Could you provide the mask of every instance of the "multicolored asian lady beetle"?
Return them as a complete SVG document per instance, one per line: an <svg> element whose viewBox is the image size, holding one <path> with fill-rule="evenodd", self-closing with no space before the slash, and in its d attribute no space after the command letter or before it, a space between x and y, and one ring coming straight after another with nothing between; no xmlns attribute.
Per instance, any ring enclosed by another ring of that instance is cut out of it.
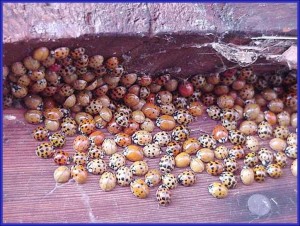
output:
<svg viewBox="0 0 300 226"><path fill-rule="evenodd" d="M215 182L213 183L208 186L208 190L210 194L214 197L219 199L224 198L228 196L228 190L226 186L221 183L217 182Z"/></svg>
<svg viewBox="0 0 300 226"><path fill-rule="evenodd" d="M193 171L190 170L186 170L184 171L177 176L178 185L179 184L187 187L188 186L192 186L196 181L196 177Z"/></svg>

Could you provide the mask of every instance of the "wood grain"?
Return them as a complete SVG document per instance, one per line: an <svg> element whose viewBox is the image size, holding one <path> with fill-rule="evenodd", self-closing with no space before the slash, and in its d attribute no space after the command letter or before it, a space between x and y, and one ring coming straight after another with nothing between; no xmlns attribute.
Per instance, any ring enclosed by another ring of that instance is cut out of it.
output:
<svg viewBox="0 0 300 226"><path fill-rule="evenodd" d="M104 192L98 188L99 176L90 175L86 184L78 185L73 181L60 185L54 183L53 172L57 168L52 159L45 160L39 158L34 154L37 143L31 136L31 131L37 126L25 124L23 117L24 110L8 109L4 111L3 158L3 180L4 198L3 219L4 223L21 222L25 223L38 222L148 222L200 222L283 222L297 223L297 203L296 199L297 187L296 177L292 176L290 169L291 159L289 165L284 170L283 176L279 179L273 179L268 177L264 183L255 183L250 186L245 186L239 181L237 188L230 191L229 195L226 199L218 200L209 195L207 187L211 182L218 181L217 177L210 176L205 173L198 174L196 185L187 188L180 186L172 192L172 204L167 207L159 207L155 199L155 189L151 189L149 197L144 200L137 199L130 192L129 187L117 187L111 192ZM247 203L249 197L254 194L263 194L270 200L271 210L267 215L260 217L251 213L248 208ZM196 137L203 131L210 132L216 123L205 117L198 119L191 125L192 135ZM71 153L72 137L68 137L64 149ZM159 159L147 160L150 168L156 167ZM176 169L173 173L178 174L181 170Z"/></svg>

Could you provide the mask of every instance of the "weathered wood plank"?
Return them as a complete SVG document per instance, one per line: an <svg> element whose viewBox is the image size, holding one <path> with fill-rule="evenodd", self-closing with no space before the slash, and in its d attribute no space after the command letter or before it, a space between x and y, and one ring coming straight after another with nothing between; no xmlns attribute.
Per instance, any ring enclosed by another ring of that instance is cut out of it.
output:
<svg viewBox="0 0 300 226"><path fill-rule="evenodd" d="M296 200L297 186L296 178L292 176L289 167L285 168L282 178L278 179L267 178L265 183L255 183L251 186L246 186L240 183L236 189L231 190L227 199L217 200L208 194L207 187L212 181L218 181L217 177L210 176L205 173L197 174L197 185L187 188L180 186L172 192L172 204L168 207L159 207L155 199L155 189L151 189L150 196L144 200L137 199L130 193L130 189L117 186L115 190L106 193L100 190L98 186L99 176L90 175L86 184L78 185L72 181L62 185L55 185L52 174L56 167L52 159L46 160L37 158L34 151L37 144L31 137L30 133L36 126L26 124L23 119L23 110L9 109L4 111L4 140L3 166L4 176L3 180L4 196L4 222L135 222L296 222L297 218L296 212L297 208ZM266 196L270 202L271 209L269 215L259 218L248 210L247 203L249 197L254 194L261 194ZM197 128L209 132L216 123L202 118L190 125L193 131L192 136L198 134ZM157 166L158 159L147 160L151 169ZM72 138L67 138L66 151L72 152L71 146ZM181 171L177 169L173 172L176 174Z"/></svg>

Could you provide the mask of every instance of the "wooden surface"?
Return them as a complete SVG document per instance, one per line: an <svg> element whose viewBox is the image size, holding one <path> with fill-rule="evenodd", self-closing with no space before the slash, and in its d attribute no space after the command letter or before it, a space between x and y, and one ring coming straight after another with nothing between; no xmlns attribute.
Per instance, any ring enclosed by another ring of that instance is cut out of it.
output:
<svg viewBox="0 0 300 226"><path fill-rule="evenodd" d="M178 186L172 193L172 204L167 207L159 207L155 197L155 188L151 190L149 197L144 200L138 199L131 194L129 187L118 187L110 192L104 192L98 188L99 176L90 175L86 184L78 185L73 181L60 185L54 183L53 174L56 166L51 158L47 160L38 158L35 154L37 143L31 136L31 132L36 126L25 123L23 117L24 110L8 109L4 111L3 162L3 182L4 196L3 221L7 223L12 222L124 222L231 222L288 222L295 223L297 219L297 202L296 198L297 190L296 177L292 176L290 169L291 160L289 158L289 165L284 170L283 176L279 179L273 179L268 177L264 183L255 183L250 186L243 185L239 180L237 188L230 191L229 195L226 199L218 200L209 195L207 187L211 182L218 181L217 177L210 176L205 173L197 174L197 181L195 185L189 188ZM270 212L260 217L250 212L247 203L249 198L255 194L262 194L269 200ZM195 121L190 127L193 131L191 135L197 137L200 133L199 128L203 131L210 132L216 123L204 117ZM73 138L69 137L64 149L72 153L71 145ZM159 159L147 160L150 168L157 167ZM176 175L184 169L173 171Z"/></svg>

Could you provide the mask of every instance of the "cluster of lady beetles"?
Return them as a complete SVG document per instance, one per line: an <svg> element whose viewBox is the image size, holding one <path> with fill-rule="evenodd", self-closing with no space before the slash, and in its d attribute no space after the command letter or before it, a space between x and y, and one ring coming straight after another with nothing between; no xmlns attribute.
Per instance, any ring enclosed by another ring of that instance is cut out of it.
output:
<svg viewBox="0 0 300 226"><path fill-rule="evenodd" d="M282 175L282 168L286 166L289 158L294 159L291 169L293 174L297 175L297 134L289 131L297 127L297 77L295 71L281 71L268 76L257 76L251 68L229 69L223 72L206 75L199 74L181 81L172 78L170 74L162 74L155 77L141 73L128 73L115 56L105 60L102 55L88 56L84 48L78 48L71 50L67 47L61 47L51 51L44 46L35 50L32 56L27 57L21 62L16 62L9 68L3 67L4 85L4 105L9 108L15 100L21 100L27 109L25 120L32 124L41 124L33 132L34 139L45 142L38 145L35 151L39 158L53 158L58 167L54 173L54 178L57 183L65 183L71 178L78 183L85 183L89 173L100 175L99 186L103 191L112 191L117 184L121 186L130 186L132 193L139 198L147 198L151 187L157 187L156 197L160 205L167 206L171 200L171 190L179 185L190 186L196 182L196 174L202 173L205 169L208 174L219 177L220 181L208 185L208 192L216 198L225 198L228 194L228 189L236 188L238 172L243 184L250 185L255 181L263 182L266 176L277 178ZM189 124L204 114L219 122L214 128L211 134L203 134L191 138ZM74 154L62 149L66 141L66 136L76 136L73 142ZM158 169L149 169L145 158L160 158ZM270 139L269 147L261 147L260 140ZM171 174L175 167L185 169L178 175ZM104 128L115 137L109 138L102 132ZM244 167L238 167L238 161L243 161ZM155 126L162 130L154 133ZM228 140L232 146L224 145Z"/></svg>

